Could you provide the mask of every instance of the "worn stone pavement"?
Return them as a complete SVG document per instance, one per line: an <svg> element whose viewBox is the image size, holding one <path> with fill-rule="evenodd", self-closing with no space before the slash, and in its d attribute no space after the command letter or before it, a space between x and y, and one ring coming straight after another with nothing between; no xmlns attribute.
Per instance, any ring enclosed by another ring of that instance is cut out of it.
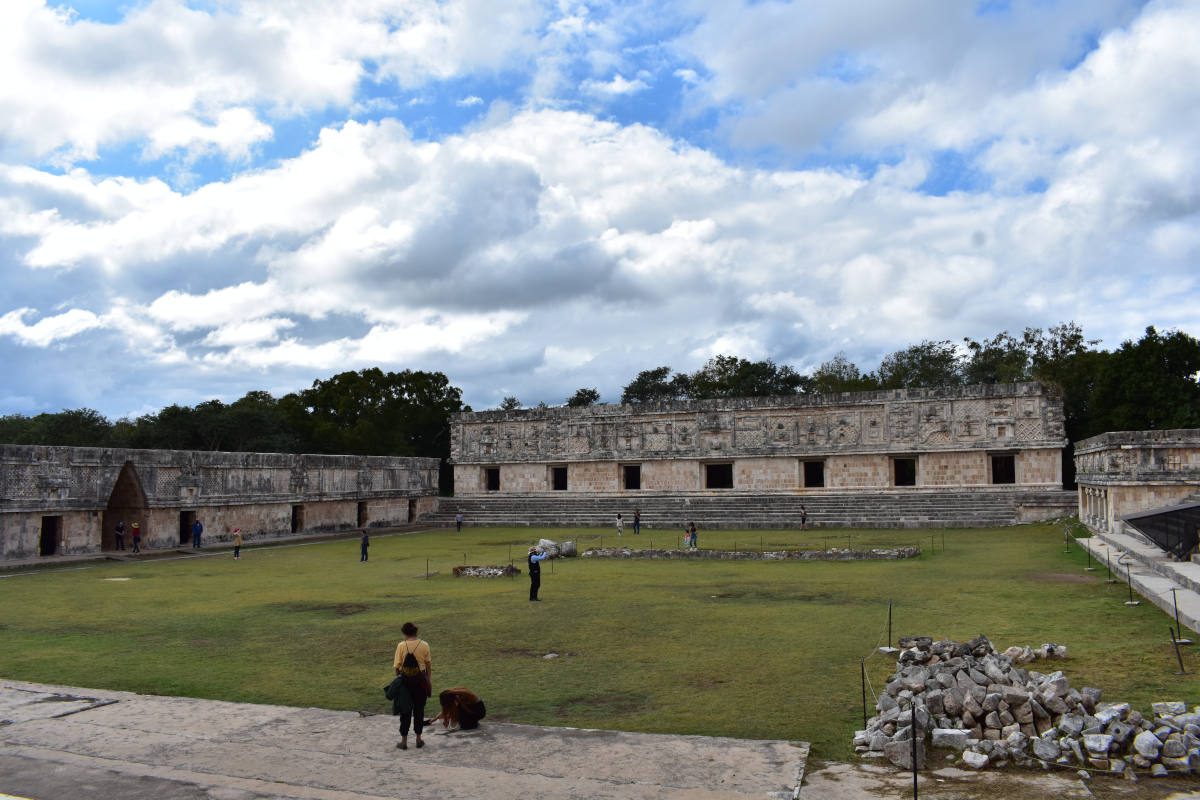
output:
<svg viewBox="0 0 1200 800"><path fill-rule="evenodd" d="M318 709L232 703L0 681L0 740L0 793L46 800L92 794L56 783L56 776L100 786L113 781L130 787L106 796L135 796L143 788L153 797L240 800L252 798L328 798L332 800L433 797L440 800L554 798L637 800L644 798L696 798L700 800L795 797L809 749L805 743L631 733L484 722L478 732L428 733L426 747L418 750L411 736L407 752L396 749L397 725L395 718ZM31 776L46 775L40 786Z"/></svg>

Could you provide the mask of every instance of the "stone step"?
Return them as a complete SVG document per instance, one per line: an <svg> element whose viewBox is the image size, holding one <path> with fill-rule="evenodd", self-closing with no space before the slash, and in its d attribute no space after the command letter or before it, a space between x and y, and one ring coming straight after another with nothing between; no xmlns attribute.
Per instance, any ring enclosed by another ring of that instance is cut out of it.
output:
<svg viewBox="0 0 1200 800"><path fill-rule="evenodd" d="M1200 633L1200 566L1186 562L1175 562L1171 556L1158 548L1128 534L1121 534L1093 532L1093 536L1075 540L1090 552L1097 563L1097 574L1108 574L1104 571L1110 568L1115 580L1132 584L1134 593L1153 603L1166 613L1173 624L1177 604L1180 624L1194 632Z"/></svg>

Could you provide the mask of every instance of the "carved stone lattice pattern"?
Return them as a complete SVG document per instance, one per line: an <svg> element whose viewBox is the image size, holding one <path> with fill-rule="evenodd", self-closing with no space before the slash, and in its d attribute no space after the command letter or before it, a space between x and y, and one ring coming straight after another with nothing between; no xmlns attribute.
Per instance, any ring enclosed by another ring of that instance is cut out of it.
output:
<svg viewBox="0 0 1200 800"><path fill-rule="evenodd" d="M1041 438L1042 432L1041 420L1036 419L1021 419L1016 422L1016 439L1023 441L1031 441Z"/></svg>
<svg viewBox="0 0 1200 800"><path fill-rule="evenodd" d="M647 450L654 451L665 451L669 449L670 445L670 436L666 433L651 433L644 436L645 446Z"/></svg>

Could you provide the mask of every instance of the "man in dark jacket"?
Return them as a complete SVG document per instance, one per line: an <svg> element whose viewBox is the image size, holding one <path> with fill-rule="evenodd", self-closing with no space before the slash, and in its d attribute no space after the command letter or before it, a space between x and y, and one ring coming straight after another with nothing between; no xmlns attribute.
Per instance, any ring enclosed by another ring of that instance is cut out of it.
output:
<svg viewBox="0 0 1200 800"><path fill-rule="evenodd" d="M540 566L539 562L546 558L547 554L540 551L539 547L535 546L529 549L528 562L530 581L530 601L539 601L538 594L540 586Z"/></svg>

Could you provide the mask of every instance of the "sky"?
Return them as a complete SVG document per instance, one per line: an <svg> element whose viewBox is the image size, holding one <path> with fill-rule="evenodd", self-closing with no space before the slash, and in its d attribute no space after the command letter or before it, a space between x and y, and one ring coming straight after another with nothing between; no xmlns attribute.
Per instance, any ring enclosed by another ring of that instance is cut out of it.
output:
<svg viewBox="0 0 1200 800"><path fill-rule="evenodd" d="M690 372L717 353L772 360L806 373L841 352L866 371L887 354L920 341L985 337L1074 320L1107 350L1153 326L1200 332L1200 0L753 0L504 0L157 0L146 2L3 0L0 20L0 415L90 407L113 419L264 390L280 397L347 369L441 370L475 409L493 408L506 396L554 405L586 386L613 403L637 372L663 365Z"/></svg>

